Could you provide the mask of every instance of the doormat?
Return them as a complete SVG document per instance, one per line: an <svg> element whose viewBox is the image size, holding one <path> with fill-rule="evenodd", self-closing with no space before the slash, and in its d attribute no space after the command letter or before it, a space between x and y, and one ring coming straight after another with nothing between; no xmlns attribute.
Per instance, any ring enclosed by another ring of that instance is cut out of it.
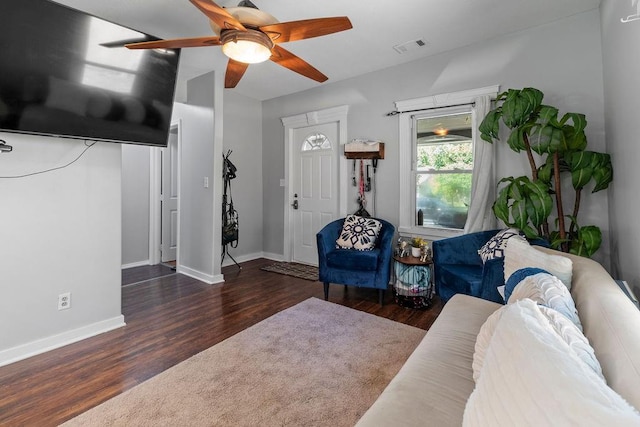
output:
<svg viewBox="0 0 640 427"><path fill-rule="evenodd" d="M314 266L298 263L276 262L275 263L261 268L261 270L287 275L311 281L318 281L318 268Z"/></svg>

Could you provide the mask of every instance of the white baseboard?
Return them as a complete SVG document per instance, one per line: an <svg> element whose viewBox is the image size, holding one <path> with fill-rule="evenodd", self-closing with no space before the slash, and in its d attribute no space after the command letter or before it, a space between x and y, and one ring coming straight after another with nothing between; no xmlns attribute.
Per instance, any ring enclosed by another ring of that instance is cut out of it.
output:
<svg viewBox="0 0 640 427"><path fill-rule="evenodd" d="M0 366L4 366L52 350L113 330L125 326L124 316L120 315L113 318L98 322L69 331L0 351Z"/></svg>
<svg viewBox="0 0 640 427"><path fill-rule="evenodd" d="M284 261L284 255L282 254L277 254L265 252L263 252L262 257L270 260L277 261Z"/></svg>
<svg viewBox="0 0 640 427"><path fill-rule="evenodd" d="M144 260L146 261L133 262L135 263L122 264L121 269L133 268L134 267L146 266L151 265L149 260Z"/></svg>
<svg viewBox="0 0 640 427"><path fill-rule="evenodd" d="M177 272L193 278L204 282L208 284L213 284L220 283L224 282L224 276L220 274L221 275L212 275L203 273L199 271L182 265L177 265Z"/></svg>
<svg viewBox="0 0 640 427"><path fill-rule="evenodd" d="M241 255L236 256L232 254L233 257L238 263L245 262L264 257L264 254L261 252L256 252L256 253ZM234 264L230 257L226 255L222 264L222 268Z"/></svg>

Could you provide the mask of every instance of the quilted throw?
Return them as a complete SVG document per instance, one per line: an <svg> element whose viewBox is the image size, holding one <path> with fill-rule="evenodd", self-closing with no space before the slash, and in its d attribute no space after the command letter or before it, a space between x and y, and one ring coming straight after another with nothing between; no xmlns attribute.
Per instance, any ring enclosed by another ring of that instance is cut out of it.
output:
<svg viewBox="0 0 640 427"><path fill-rule="evenodd" d="M371 218L366 218L355 215L348 215L345 219L342 230L339 237L336 241L337 246L344 249L367 250L371 250L375 247L375 243L382 226L381 222Z"/></svg>

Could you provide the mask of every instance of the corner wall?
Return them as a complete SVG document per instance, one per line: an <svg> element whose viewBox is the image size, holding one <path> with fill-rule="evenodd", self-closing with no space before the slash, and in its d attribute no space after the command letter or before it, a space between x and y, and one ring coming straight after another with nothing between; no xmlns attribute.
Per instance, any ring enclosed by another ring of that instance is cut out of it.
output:
<svg viewBox="0 0 640 427"><path fill-rule="evenodd" d="M5 364L124 325L121 307L121 145L114 143L98 142L74 163L60 170L18 179L0 179L0 216L3 225L0 229L0 284L4 297L0 299L0 365ZM19 175L60 166L72 161L86 148L83 141L18 134L0 134L1 138L14 147L13 152L0 154L0 176ZM57 309L58 294L71 291L71 308L63 311Z"/></svg>
<svg viewBox="0 0 640 427"><path fill-rule="evenodd" d="M612 276L625 280L634 288L636 295L640 295L640 272L638 266L640 255L640 224L637 219L640 208L640 199L637 195L640 178L640 145L638 141L638 114L640 110L640 93L638 82L640 74L640 52L638 44L640 40L640 20L622 24L621 19L636 13L636 8L631 6L631 2L624 2L612 0L602 0L601 8L606 130L608 151L611 155L614 169L614 179L610 187L611 199L609 209L611 228L611 242Z"/></svg>
<svg viewBox="0 0 640 427"><path fill-rule="evenodd" d="M230 160L238 168L237 177L231 181L231 193L235 209L239 216L239 236L237 248L228 248L230 253L238 262L261 257L263 248L262 179L263 172L262 159L263 154L262 145L262 105L260 101L238 94L231 90L225 90L224 95L224 144L223 151L232 150ZM226 257L224 265L228 265L234 263Z"/></svg>

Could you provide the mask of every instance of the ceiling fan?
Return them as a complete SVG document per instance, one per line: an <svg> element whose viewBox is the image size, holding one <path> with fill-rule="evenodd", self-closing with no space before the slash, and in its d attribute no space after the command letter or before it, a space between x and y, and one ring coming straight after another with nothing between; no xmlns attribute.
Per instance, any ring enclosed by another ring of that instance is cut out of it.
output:
<svg viewBox="0 0 640 427"><path fill-rule="evenodd" d="M225 88L235 88L250 64L269 60L318 82L324 82L329 78L299 57L281 47L280 43L317 37L351 29L352 25L347 17L318 18L280 23L271 15L260 10L249 0L242 0L237 7L224 9L210 0L188 0L209 18L212 29L219 36L211 36L131 43L124 45L130 49L148 49L222 46L222 50L229 58L225 76Z"/></svg>

